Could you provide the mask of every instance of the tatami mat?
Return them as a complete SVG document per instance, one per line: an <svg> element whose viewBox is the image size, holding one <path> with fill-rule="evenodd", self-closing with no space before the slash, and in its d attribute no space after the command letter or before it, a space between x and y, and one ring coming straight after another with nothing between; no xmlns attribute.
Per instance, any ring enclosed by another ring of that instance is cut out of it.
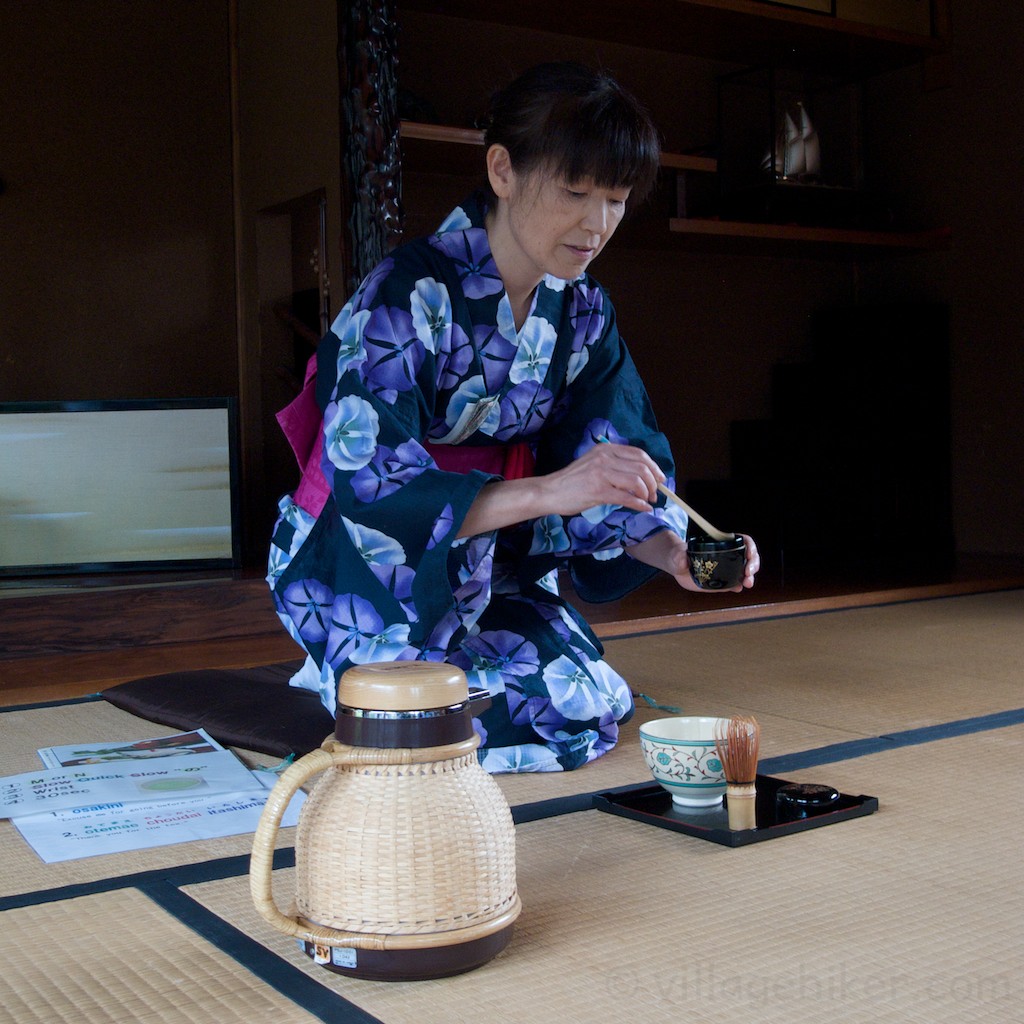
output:
<svg viewBox="0 0 1024 1024"><path fill-rule="evenodd" d="M824 613L612 641L606 645L610 662L628 679L642 681L652 695L669 694L690 713L724 704L865 736L980 715L1021 706L1024 693L1024 590L1004 592Z"/></svg>
<svg viewBox="0 0 1024 1024"><path fill-rule="evenodd" d="M1008 591L637 636L605 642L608 659L629 681L634 690L689 714L755 713L762 725L762 759L1023 706L1024 696L1024 591ZM38 768L37 748L59 742L141 738L176 731L134 717L102 701L0 713L0 775ZM636 716L623 727L619 745L606 756L576 772L499 776L499 784L512 806L579 795L648 781L649 776L639 751L639 724L669 714L638 699ZM21 841L15 844L16 876L54 885L136 870L137 857L126 855L45 867ZM229 838L146 853L146 867L249 853L247 837ZM240 752L249 765L271 763L267 755Z"/></svg>
<svg viewBox="0 0 1024 1024"><path fill-rule="evenodd" d="M123 890L11 910L4 914L0 938L0 1023L11 1024L194 1024L198 1021L215 1021L219 1024L309 1024L319 1019L259 981L244 966L211 945L138 891Z"/></svg>
<svg viewBox="0 0 1024 1024"><path fill-rule="evenodd" d="M606 641L606 658L638 691L688 714L723 715L743 713L756 715L762 725L762 757L766 757L1024 707L1024 590L1020 590L732 624ZM668 714L637 702L637 716L623 728L620 748L574 775L587 777L587 789L594 790L645 781L647 776L638 748L638 724ZM518 776L499 780L511 803L527 802L577 791L577 777Z"/></svg>
<svg viewBox="0 0 1024 1024"><path fill-rule="evenodd" d="M1024 766L1024 724L943 739L941 727L921 744L827 762L785 776L879 797L881 808L872 816L732 850L593 810L523 821L517 828L517 864L524 911L511 946L480 971L437 982L390 984L341 979L315 966L257 916L249 898L246 864L252 837L245 835L43 866L8 821L0 821L0 898L21 893L0 916L0 1024L176 1024L194 1020L291 1022L456 1024L473 1021L609 1024L620 1021L762 1024L1003 1024L1020 1018L1024 907L1015 782ZM609 659L639 691L691 713L754 712L762 723L762 759L1010 711L1024 707L1024 591L1011 591L626 638L606 642ZM37 748L63 742L142 738L170 731L97 701L0 713L0 775L38 768ZM498 778L514 807L649 781L636 742L638 723L667 713L640 703L616 751L575 773ZM150 887L164 887L197 911L190 928L138 889L141 871ZM287 904L293 872L284 868L274 875L279 902ZM290 846L295 830L283 830L277 843ZM271 759L242 752L251 765ZM244 940L232 950L224 934Z"/></svg>
<svg viewBox="0 0 1024 1024"><path fill-rule="evenodd" d="M376 983L336 977L313 964L256 916L244 879L228 879L189 888L195 898L385 1024L474 1024L481 1020L571 1024L636 1020L674 1024L681 1020L771 1024L881 1024L998 1024L1017 1019L1024 986L1019 970L1024 921L1018 828L1006 825L1006 792L988 781L1018 775L1024 750L1024 726L879 754L793 775L879 796L882 808L871 816L734 850L593 810L530 823L517 829L518 879L524 907L512 944L488 966L456 978L412 984ZM292 871L281 871L275 881L279 902L289 897Z"/></svg>

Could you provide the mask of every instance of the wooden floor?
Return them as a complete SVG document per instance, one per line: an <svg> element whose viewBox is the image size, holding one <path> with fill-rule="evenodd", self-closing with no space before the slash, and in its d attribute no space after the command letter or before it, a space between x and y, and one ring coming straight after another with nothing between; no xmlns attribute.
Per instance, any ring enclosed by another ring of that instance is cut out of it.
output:
<svg viewBox="0 0 1024 1024"><path fill-rule="evenodd" d="M6 706L83 696L125 680L172 671L209 668L240 668L295 659L300 653L275 616L265 581L253 574L97 577L6 583L0 591L0 705ZM833 571L780 574L768 568L761 572L756 588L743 594L709 595L684 592L666 578L655 580L622 600L602 605L587 604L566 593L602 638L749 619L1024 587L1024 559L961 557L953 567L907 573Z"/></svg>

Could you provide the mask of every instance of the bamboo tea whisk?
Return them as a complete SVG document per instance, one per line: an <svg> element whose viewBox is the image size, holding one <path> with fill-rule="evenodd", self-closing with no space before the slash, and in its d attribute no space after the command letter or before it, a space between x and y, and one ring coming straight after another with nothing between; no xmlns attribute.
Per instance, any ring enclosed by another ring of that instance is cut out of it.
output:
<svg viewBox="0 0 1024 1024"><path fill-rule="evenodd" d="M722 763L727 784L726 795L729 828L734 831L756 828L756 779L759 748L760 726L755 718L748 716L734 716L728 719L721 719L716 723L714 734L718 756Z"/></svg>

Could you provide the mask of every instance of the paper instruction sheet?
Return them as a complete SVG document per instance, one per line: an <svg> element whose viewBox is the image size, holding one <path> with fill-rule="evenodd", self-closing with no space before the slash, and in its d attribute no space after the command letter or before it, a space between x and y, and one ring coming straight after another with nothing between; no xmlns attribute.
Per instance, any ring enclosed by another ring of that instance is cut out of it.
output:
<svg viewBox="0 0 1024 1024"><path fill-rule="evenodd" d="M38 750L44 769L0 778L0 816L8 818L45 863L250 832L256 828L268 794L278 779L272 770L251 770L202 730L149 739L61 745ZM300 791L291 802L281 823L286 827L296 824L304 796Z"/></svg>

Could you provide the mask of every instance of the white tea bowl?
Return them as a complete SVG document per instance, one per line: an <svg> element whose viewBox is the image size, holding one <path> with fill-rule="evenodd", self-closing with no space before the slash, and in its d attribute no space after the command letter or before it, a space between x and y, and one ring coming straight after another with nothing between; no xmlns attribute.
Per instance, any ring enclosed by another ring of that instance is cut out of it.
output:
<svg viewBox="0 0 1024 1024"><path fill-rule="evenodd" d="M683 716L653 720L639 727L642 756L654 778L672 797L673 803L685 807L710 807L721 802L726 791L726 782L723 767L717 753L714 735L716 723L727 720L709 716Z"/></svg>

